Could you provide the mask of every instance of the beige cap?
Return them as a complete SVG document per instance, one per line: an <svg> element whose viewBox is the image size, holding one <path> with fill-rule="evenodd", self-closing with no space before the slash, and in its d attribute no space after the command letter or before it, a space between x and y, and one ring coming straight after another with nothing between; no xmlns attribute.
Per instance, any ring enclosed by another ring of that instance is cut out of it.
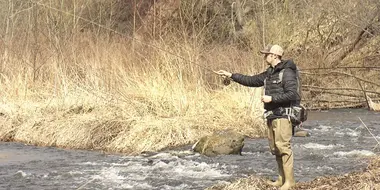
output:
<svg viewBox="0 0 380 190"><path fill-rule="evenodd" d="M283 56L284 50L278 45L267 45L264 49L264 50L259 51L264 54L274 54L279 56Z"/></svg>

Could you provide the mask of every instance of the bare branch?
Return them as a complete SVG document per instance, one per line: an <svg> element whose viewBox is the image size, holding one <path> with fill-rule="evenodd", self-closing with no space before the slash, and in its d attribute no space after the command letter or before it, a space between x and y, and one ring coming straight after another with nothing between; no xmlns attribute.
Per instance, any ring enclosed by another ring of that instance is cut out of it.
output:
<svg viewBox="0 0 380 190"><path fill-rule="evenodd" d="M332 72L322 73L315 73L303 72L299 72L306 75L326 75L337 74L349 76L364 82L375 85L380 87L380 84L378 84L376 83L362 78L349 73L342 72L336 71L330 71Z"/></svg>
<svg viewBox="0 0 380 190"><path fill-rule="evenodd" d="M359 116L359 119L362 123L363 125L368 131L375 140L377 142L377 146L376 144L375 148L380 145L379 139L378 141L376 137L376 136L373 135L373 134L362 120Z"/></svg>
<svg viewBox="0 0 380 190"><path fill-rule="evenodd" d="M376 69L374 70L380 69L380 65L379 67L377 66L364 67L360 66L354 66L352 67L345 67L329 68L310 68L300 69L300 71L307 70L329 70L344 69Z"/></svg>
<svg viewBox="0 0 380 190"><path fill-rule="evenodd" d="M347 90L345 91L363 91L362 89L352 88L328 88L316 86L308 85L302 85L303 88L310 89L317 89L329 91L333 91L338 90L343 91ZM375 91L365 90L366 93L371 93L380 95L380 92Z"/></svg>
<svg viewBox="0 0 380 190"><path fill-rule="evenodd" d="M368 31L371 27L372 29L373 24L376 19L378 15L376 13L372 18L370 23L363 29L360 32L357 36L355 40L352 44L350 48L340 56L337 60L333 61L333 66L338 66L342 61L343 60L351 53L363 38L364 35L367 34L371 34L369 35L374 36Z"/></svg>

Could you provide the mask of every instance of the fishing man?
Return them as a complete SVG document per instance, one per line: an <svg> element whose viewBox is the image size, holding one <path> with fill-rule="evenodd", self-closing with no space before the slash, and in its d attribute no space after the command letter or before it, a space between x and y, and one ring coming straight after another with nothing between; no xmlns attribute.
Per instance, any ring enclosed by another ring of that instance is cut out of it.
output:
<svg viewBox="0 0 380 190"><path fill-rule="evenodd" d="M282 58L284 51L279 45L268 45L261 52L264 56L265 61L269 66L266 71L256 75L250 76L237 73L231 73L224 70L220 70L215 72L223 77L227 77L242 85L250 87L259 87L264 86L264 94L261 98L261 100L264 104L265 111L264 116L267 121L269 146L272 154L276 156L279 175L277 181L267 181L271 185L281 187L280 190L287 190L295 185L293 165L293 153L290 142L291 140L293 129L292 124L294 113L292 107L300 105L300 100L298 74L297 68L292 60L282 60Z"/></svg>

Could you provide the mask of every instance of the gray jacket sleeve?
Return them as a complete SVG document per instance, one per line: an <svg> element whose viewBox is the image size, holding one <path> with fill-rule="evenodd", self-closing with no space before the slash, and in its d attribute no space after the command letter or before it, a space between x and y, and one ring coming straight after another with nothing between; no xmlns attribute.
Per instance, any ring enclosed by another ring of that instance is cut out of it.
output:
<svg viewBox="0 0 380 190"><path fill-rule="evenodd" d="M264 81L267 75L266 71L259 74L251 76L241 74L237 73L232 74L231 78L236 82L242 85L250 87L257 87L264 86Z"/></svg>

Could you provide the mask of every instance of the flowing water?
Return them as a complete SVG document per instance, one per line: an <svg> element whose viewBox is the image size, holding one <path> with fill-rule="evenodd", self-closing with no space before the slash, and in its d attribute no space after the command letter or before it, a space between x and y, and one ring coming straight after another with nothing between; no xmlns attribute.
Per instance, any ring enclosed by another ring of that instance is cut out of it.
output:
<svg viewBox="0 0 380 190"><path fill-rule="evenodd" d="M269 153L267 139L246 139L242 157L238 155L219 156L211 158L190 152L190 146L183 147L173 150L154 153L149 153L138 156L108 155L93 151L67 150L48 147L41 147L29 146L18 143L0 142L0 189L203 189L217 183L227 182L234 179L254 174L259 176L274 177L276 173L275 157ZM341 174L365 168L368 162L367 158L380 153L375 137L380 141L380 113L371 112L359 109L353 110L338 110L309 113L309 119L303 127L311 133L311 137L293 137L293 149L295 156L295 176L298 181L308 181L320 176ZM364 121L364 126L360 120Z"/></svg>

